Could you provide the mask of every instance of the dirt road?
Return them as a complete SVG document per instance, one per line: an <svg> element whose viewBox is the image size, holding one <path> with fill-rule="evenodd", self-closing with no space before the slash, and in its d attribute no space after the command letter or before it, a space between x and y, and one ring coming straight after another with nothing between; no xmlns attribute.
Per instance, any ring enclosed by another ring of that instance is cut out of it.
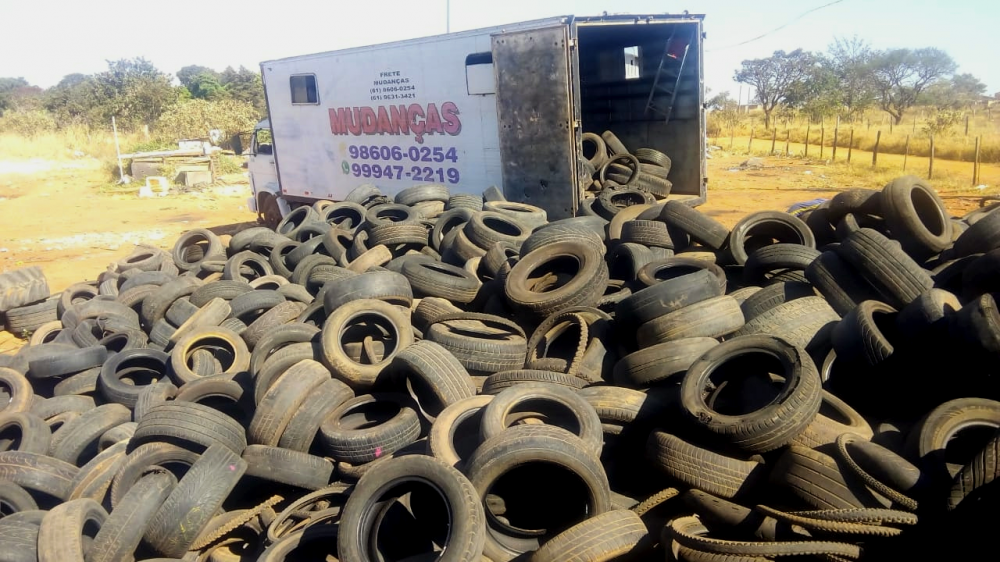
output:
<svg viewBox="0 0 1000 562"><path fill-rule="evenodd" d="M95 161L84 160L67 162L0 162L0 271L31 265L42 266L55 293L78 281L94 279L108 264L128 254L136 243L147 243L169 250L180 233L196 227L208 228L221 235L231 234L254 224L255 216L245 208L249 189L241 175L224 178L233 183L195 193L172 194L162 198L138 199L135 194L109 195L99 189L108 179ZM701 209L730 227L748 212L766 209L785 210L796 202L831 196L848 187L880 187L885 178L875 176L859 183L858 177L843 167L786 158L763 158L763 168L746 169L739 166L747 157L715 152L709 162L709 199ZM959 216L978 206L979 195L943 195L950 212ZM6 334L0 334L0 351L5 347Z"/></svg>

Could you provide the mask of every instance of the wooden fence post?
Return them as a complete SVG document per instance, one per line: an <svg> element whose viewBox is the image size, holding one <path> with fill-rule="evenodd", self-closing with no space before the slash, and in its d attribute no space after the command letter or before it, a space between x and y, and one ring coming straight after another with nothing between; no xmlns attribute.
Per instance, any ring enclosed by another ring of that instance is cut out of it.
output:
<svg viewBox="0 0 1000 562"><path fill-rule="evenodd" d="M916 118L916 114L914 114L913 119L913 121L911 133L915 133L916 122L917 116Z"/></svg>
<svg viewBox="0 0 1000 562"><path fill-rule="evenodd" d="M839 128L835 128L834 133L832 155L831 161L836 161L837 147L839 131Z"/></svg>
<svg viewBox="0 0 1000 562"><path fill-rule="evenodd" d="M904 173L907 165L908 154L910 143L910 135L907 135L905 142L904 155L903 168Z"/></svg>
<svg viewBox="0 0 1000 562"><path fill-rule="evenodd" d="M934 163L935 151L934 136L930 134L930 153L928 173L928 180L932 179L933 175L933 167Z"/></svg>
<svg viewBox="0 0 1000 562"><path fill-rule="evenodd" d="M750 137L748 144L748 155L752 154L751 153L752 145L754 134L754 128L751 128Z"/></svg>
<svg viewBox="0 0 1000 562"><path fill-rule="evenodd" d="M853 148L853 141L854 131L853 126L850 131L849 145L848 148L847 163L849 164L851 161L852 152Z"/></svg>
<svg viewBox="0 0 1000 562"><path fill-rule="evenodd" d="M785 155L786 157L790 155L789 149L790 137L790 131L786 129L786 138L785 151Z"/></svg>
<svg viewBox="0 0 1000 562"><path fill-rule="evenodd" d="M879 147L881 134L881 130L878 130L873 152L872 167L876 167Z"/></svg>
<svg viewBox="0 0 1000 562"><path fill-rule="evenodd" d="M975 147L974 162L972 184L974 186L978 185L979 181L980 152L980 138L981 137L977 136L975 142Z"/></svg>
<svg viewBox="0 0 1000 562"><path fill-rule="evenodd" d="M825 123L821 123L821 129L820 152L820 159L824 158L824 153L825 131Z"/></svg>
<svg viewBox="0 0 1000 562"><path fill-rule="evenodd" d="M804 156L808 158L809 147L809 143L810 131L811 123L807 123L807 130L805 139L805 143Z"/></svg>
<svg viewBox="0 0 1000 562"><path fill-rule="evenodd" d="M774 155L776 136L776 128L772 129L772 142L770 154L772 156Z"/></svg>
<svg viewBox="0 0 1000 562"><path fill-rule="evenodd" d="M968 112L965 116L965 136L969 136L969 126L970 120Z"/></svg>

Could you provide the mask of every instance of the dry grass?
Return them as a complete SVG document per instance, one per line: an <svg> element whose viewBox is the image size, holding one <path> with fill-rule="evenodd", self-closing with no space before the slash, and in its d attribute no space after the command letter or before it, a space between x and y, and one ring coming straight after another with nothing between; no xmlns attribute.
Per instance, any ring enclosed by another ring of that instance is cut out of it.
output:
<svg viewBox="0 0 1000 562"><path fill-rule="evenodd" d="M839 147L834 161L832 147L823 147L822 156L819 146L811 145L807 157L804 144L792 142L788 144L788 159L804 159L827 166L829 176L834 177L846 187L852 186L877 188L902 175L914 175L927 179L929 168L929 158L912 155L904 159L904 155L880 153L877 166L872 166L872 153L864 150L852 149L851 162L847 162L848 151L846 147ZM980 166L980 184L987 186L982 189L972 185L972 163L935 158L933 177L930 182L938 191L955 194L964 193L980 195L992 195L1000 193L1000 165L984 163ZM732 154L759 156L771 156L771 139L755 138L751 146L749 136L736 137L732 141L732 149L730 149L730 138L710 138L709 143L720 147ZM775 156L784 156L786 143L782 140L775 143Z"/></svg>
<svg viewBox="0 0 1000 562"><path fill-rule="evenodd" d="M929 114L913 109L904 119L904 123L898 126L892 125L883 112L871 112L852 123L842 120L837 137L837 147L846 149L850 143L854 148L872 152L880 130L879 154L905 154L909 135L909 155L927 157L930 153L930 139L924 128ZM1000 163L1000 111L989 120L986 111L978 111L969 121L969 135L965 135L964 119L946 131L935 136L935 159L971 162L974 158L976 136L981 138L980 162ZM810 146L818 148L822 137L824 146L829 148L833 146L836 124L835 119L827 119L823 125L816 123L807 126L806 120L793 120L789 122L778 119L774 126L780 145L788 135L792 143L804 143L808 132ZM731 133L738 137L749 137L752 130L755 139L770 142L772 131L764 128L762 112L753 112L748 116L742 116L740 123L731 130L727 125L720 123L717 115L709 114L709 130L718 135L724 144ZM854 131L853 142L850 137L852 127Z"/></svg>
<svg viewBox="0 0 1000 562"><path fill-rule="evenodd" d="M105 161L114 161L116 157L114 139L111 132L93 132L81 127L71 127L55 132L41 133L29 138L9 133L0 134L0 157L13 160L22 159L70 160L85 157L90 157ZM128 151L129 147L144 141L142 134L119 134L122 152Z"/></svg>

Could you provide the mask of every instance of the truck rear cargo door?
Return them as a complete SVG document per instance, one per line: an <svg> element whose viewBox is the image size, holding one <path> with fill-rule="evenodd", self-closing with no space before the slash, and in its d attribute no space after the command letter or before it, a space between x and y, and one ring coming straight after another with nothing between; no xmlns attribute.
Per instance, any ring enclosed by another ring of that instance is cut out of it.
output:
<svg viewBox="0 0 1000 562"><path fill-rule="evenodd" d="M545 208L551 220L573 216L579 199L577 192L577 148L572 93L571 24L561 23L552 26L494 34L491 39L496 82L496 95L504 192L509 200L527 203Z"/></svg>

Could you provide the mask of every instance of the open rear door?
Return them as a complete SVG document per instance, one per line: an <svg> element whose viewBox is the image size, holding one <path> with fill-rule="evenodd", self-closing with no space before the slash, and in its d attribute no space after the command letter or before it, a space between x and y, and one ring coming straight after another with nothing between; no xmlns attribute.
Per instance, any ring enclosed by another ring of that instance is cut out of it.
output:
<svg viewBox="0 0 1000 562"><path fill-rule="evenodd" d="M567 19L551 26L494 34L492 39L502 172L505 196L510 200L527 203L546 209L550 220L574 216L578 203L578 119L575 115L573 57L572 24Z"/></svg>

